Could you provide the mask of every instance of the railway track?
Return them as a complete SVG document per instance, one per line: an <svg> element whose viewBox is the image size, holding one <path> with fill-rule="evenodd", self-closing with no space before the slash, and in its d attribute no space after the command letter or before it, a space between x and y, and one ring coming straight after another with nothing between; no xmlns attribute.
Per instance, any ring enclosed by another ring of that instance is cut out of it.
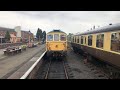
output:
<svg viewBox="0 0 120 90"><path fill-rule="evenodd" d="M40 68L40 69L37 75L36 74L36 79L69 79L68 70L67 72L67 67L64 60L57 58L59 59L54 59L44 60L43 64Z"/></svg>
<svg viewBox="0 0 120 90"><path fill-rule="evenodd" d="M60 79L58 78L63 79L68 79L68 75L67 70L65 65L64 60L56 61L50 60L49 63L47 71L45 75L45 78L43 79Z"/></svg>

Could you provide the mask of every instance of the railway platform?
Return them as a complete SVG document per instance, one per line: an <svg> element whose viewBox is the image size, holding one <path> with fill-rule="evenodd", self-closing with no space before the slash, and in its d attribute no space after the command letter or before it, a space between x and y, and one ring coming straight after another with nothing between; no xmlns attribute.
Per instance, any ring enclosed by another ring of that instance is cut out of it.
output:
<svg viewBox="0 0 120 90"><path fill-rule="evenodd" d="M31 66L34 66L34 63L39 59L39 56L43 55L45 53L45 49L43 50L38 55L34 56L32 59L29 60L27 63L24 64L20 69L18 69L16 72L11 75L10 77L8 77L7 79L20 79L25 73L28 74L26 73L27 71L30 72L30 68ZM38 55L40 55L38 56Z"/></svg>
<svg viewBox="0 0 120 90"><path fill-rule="evenodd" d="M0 59L0 78L3 79L7 79L8 78L18 70L21 68L23 68L24 72L27 68L27 67L31 66L33 64L34 60L38 58L45 50L45 45L44 44L42 45L38 45L38 47L27 49L25 52L17 54L17 55L12 56L8 56L2 59ZM5 53L1 50L0 53L1 56L2 54L2 52ZM28 64L28 63L30 60L31 62ZM26 67L22 67L25 65L26 65ZM21 71L20 71L21 73L23 72Z"/></svg>
<svg viewBox="0 0 120 90"><path fill-rule="evenodd" d="M6 57L4 54L3 50L5 49L0 49L0 59L2 59Z"/></svg>

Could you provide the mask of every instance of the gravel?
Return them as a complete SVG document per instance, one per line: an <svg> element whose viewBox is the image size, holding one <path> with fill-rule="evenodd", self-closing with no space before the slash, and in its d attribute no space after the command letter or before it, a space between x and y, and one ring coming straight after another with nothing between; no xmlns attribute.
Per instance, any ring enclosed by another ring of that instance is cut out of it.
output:
<svg viewBox="0 0 120 90"><path fill-rule="evenodd" d="M75 79L107 79L97 68L96 70L96 66L92 66L94 65L87 63L88 64L84 64L84 60L83 62L84 59L85 58L80 55L74 53L72 49L69 48L67 57L66 58L66 59L71 70L71 75L72 73L74 77L72 78Z"/></svg>

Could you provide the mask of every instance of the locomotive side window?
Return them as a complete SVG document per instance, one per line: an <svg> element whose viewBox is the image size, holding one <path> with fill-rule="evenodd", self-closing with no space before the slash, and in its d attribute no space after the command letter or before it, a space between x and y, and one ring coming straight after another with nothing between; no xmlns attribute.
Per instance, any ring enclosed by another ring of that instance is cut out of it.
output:
<svg viewBox="0 0 120 90"><path fill-rule="evenodd" d="M91 46L92 46L92 35L89 35L88 38L88 45Z"/></svg>
<svg viewBox="0 0 120 90"><path fill-rule="evenodd" d="M104 34L99 34L98 36L97 34L96 46L96 47L100 48L103 48L104 36Z"/></svg>
<svg viewBox="0 0 120 90"><path fill-rule="evenodd" d="M81 36L81 44L83 44L83 36Z"/></svg>
<svg viewBox="0 0 120 90"><path fill-rule="evenodd" d="M120 33L115 33L111 34L111 50L113 51L120 52Z"/></svg>
<svg viewBox="0 0 120 90"><path fill-rule="evenodd" d="M47 41L53 41L53 35L47 35Z"/></svg>
<svg viewBox="0 0 120 90"><path fill-rule="evenodd" d="M54 34L54 41L59 41L59 34Z"/></svg>
<svg viewBox="0 0 120 90"><path fill-rule="evenodd" d="M60 35L60 40L62 41L66 41L66 35Z"/></svg>

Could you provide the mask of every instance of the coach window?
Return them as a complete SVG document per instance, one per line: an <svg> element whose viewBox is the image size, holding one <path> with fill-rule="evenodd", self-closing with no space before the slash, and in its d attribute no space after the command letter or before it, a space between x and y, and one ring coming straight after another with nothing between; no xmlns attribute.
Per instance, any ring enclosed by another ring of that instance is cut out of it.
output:
<svg viewBox="0 0 120 90"><path fill-rule="evenodd" d="M92 35L89 35L88 38L88 45L91 46L92 46Z"/></svg>
<svg viewBox="0 0 120 90"><path fill-rule="evenodd" d="M59 34L54 34L54 41L59 41Z"/></svg>
<svg viewBox="0 0 120 90"><path fill-rule="evenodd" d="M66 35L61 35L60 38L61 41L66 41Z"/></svg>
<svg viewBox="0 0 120 90"><path fill-rule="evenodd" d="M76 37L74 39L76 44Z"/></svg>
<svg viewBox="0 0 120 90"><path fill-rule="evenodd" d="M101 34L97 35L96 43L96 47L101 48L103 48L104 36L104 34Z"/></svg>
<svg viewBox="0 0 120 90"><path fill-rule="evenodd" d="M81 37L79 35L79 42L81 45Z"/></svg>
<svg viewBox="0 0 120 90"><path fill-rule="evenodd" d="M85 41L84 44L86 44L86 37L84 36Z"/></svg>
<svg viewBox="0 0 120 90"><path fill-rule="evenodd" d="M115 33L111 34L111 50L113 51L120 52L120 31L119 33Z"/></svg>
<svg viewBox="0 0 120 90"><path fill-rule="evenodd" d="M81 36L81 44L83 44L83 36Z"/></svg>
<svg viewBox="0 0 120 90"><path fill-rule="evenodd" d="M77 39L77 43L79 43L79 36Z"/></svg>
<svg viewBox="0 0 120 90"><path fill-rule="evenodd" d="M75 37L73 37L73 41L75 44Z"/></svg>
<svg viewBox="0 0 120 90"><path fill-rule="evenodd" d="M53 35L47 35L47 41L53 41Z"/></svg>
<svg viewBox="0 0 120 90"><path fill-rule="evenodd" d="M74 36L72 39L72 40L74 44Z"/></svg>

